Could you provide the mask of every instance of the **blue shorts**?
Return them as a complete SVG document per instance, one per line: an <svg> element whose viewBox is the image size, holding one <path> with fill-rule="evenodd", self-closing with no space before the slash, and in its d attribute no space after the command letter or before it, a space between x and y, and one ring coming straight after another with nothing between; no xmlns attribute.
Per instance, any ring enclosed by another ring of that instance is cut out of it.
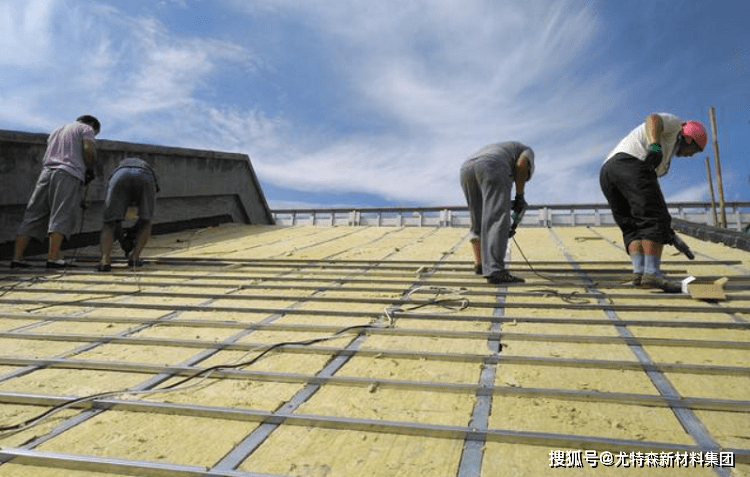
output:
<svg viewBox="0 0 750 477"><path fill-rule="evenodd" d="M103 223L110 223L124 220L128 207L133 206L138 207L138 216L140 221L151 221L155 210L156 185L153 177L148 170L137 167L125 167L119 169L113 174L108 183L103 212Z"/></svg>

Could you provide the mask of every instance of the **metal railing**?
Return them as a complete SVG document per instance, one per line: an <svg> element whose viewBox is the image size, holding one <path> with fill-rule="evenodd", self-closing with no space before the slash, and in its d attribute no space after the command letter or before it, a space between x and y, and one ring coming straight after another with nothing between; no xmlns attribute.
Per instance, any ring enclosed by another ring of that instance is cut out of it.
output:
<svg viewBox="0 0 750 477"><path fill-rule="evenodd" d="M470 221L467 206L434 206L432 207L407 207L317 208L277 209L271 211L276 224L289 226L304 225L327 226L385 226L406 227L411 226L468 227ZM550 204L548 205L531 205L525 215L521 225L546 227L553 226L603 226L615 224L608 204ZM682 202L669 204L670 213L676 218L700 224L714 226L711 202ZM728 202L726 206L728 229L742 231L750 222L750 202Z"/></svg>

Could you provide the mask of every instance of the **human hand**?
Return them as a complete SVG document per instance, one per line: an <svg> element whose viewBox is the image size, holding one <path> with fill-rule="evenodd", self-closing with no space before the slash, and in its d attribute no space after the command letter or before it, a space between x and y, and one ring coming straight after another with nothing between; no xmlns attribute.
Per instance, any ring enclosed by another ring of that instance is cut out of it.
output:
<svg viewBox="0 0 750 477"><path fill-rule="evenodd" d="M660 144L656 143L649 144L649 151L645 159L646 164L655 169L659 166L663 159L663 152Z"/></svg>
<svg viewBox="0 0 750 477"><path fill-rule="evenodd" d="M516 194L516 196L512 203L511 208L515 215L519 215L528 207L528 203L526 202L523 194Z"/></svg>
<svg viewBox="0 0 750 477"><path fill-rule="evenodd" d="M84 185L87 185L96 178L95 172L91 169L86 169L85 174Z"/></svg>

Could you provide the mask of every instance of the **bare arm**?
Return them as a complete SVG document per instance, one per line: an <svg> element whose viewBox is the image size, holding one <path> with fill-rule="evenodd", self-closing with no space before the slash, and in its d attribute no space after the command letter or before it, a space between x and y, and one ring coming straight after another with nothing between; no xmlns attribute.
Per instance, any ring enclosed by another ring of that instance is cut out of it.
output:
<svg viewBox="0 0 750 477"><path fill-rule="evenodd" d="M517 160L515 164L514 173L514 179L516 190L516 195L524 195L525 187L525 183L528 181L530 168L529 161L525 154L521 154Z"/></svg>
<svg viewBox="0 0 750 477"><path fill-rule="evenodd" d="M662 135L664 128L663 120L658 114L652 114L647 117L646 122L646 134L649 144L658 143L656 144L661 144Z"/></svg>
<svg viewBox="0 0 750 477"><path fill-rule="evenodd" d="M93 141L84 139L83 142L83 157L86 169L94 170L97 162L97 157L95 145Z"/></svg>

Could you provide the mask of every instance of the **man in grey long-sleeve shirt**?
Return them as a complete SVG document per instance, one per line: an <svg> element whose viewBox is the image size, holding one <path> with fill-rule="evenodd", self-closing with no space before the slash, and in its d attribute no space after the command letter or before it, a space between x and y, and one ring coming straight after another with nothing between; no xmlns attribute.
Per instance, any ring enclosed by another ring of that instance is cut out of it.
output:
<svg viewBox="0 0 750 477"><path fill-rule="evenodd" d="M534 173L534 151L520 142L510 141L486 146L472 155L461 165L460 180L468 205L471 223L470 230L472 245L476 262L475 271L485 276L488 282L493 284L523 282L524 280L509 273L505 266L505 258L510 229L510 212L521 213L527 205L524 198L525 184ZM516 187L516 196L511 204L510 194L514 183Z"/></svg>

